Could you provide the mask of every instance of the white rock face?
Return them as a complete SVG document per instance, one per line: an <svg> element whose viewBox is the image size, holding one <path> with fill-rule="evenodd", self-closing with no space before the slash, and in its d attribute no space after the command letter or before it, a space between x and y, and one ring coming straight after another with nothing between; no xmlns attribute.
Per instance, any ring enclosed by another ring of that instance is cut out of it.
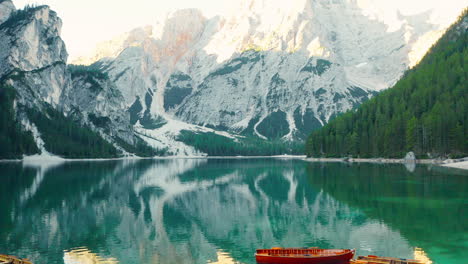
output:
<svg viewBox="0 0 468 264"><path fill-rule="evenodd" d="M267 138L304 138L312 129L322 126L332 117L350 109L371 97L374 93L393 85L405 70L419 61L425 52L440 36L448 25L431 22L431 11L409 16L402 15L396 7L377 0L354 1L346 0L330 0L322 1L310 0L278 1L246 0L229 15L207 19L197 10L181 10L172 14L152 27L141 28L100 45L95 54L74 62L87 64L98 61L114 80L129 107L141 98L142 108L141 113L148 112L154 117L179 120L192 124Z"/></svg>
<svg viewBox="0 0 468 264"><path fill-rule="evenodd" d="M405 69L415 64L441 34L447 25L434 22L430 11L406 16L377 0L296 0L288 2L272 0L246 0L230 14L211 18L205 18L200 11L193 9L176 11L154 25L136 29L100 45L94 54L79 59L76 63L93 64L109 75L109 79L89 79L87 75L72 78L66 64L68 55L60 35L62 23L57 14L45 6L28 9L25 16L19 19L11 0L0 1L0 77L18 91L18 105L40 108L45 102L68 115L74 116L98 131L111 142L117 136L129 143L134 142L134 132L153 147L166 150L175 155L205 155L176 140L183 129L201 133L217 133L237 141L239 134L269 139L304 139L312 130L325 124L333 117L356 106L397 81ZM90 121L90 116L99 119Z"/></svg>
<svg viewBox="0 0 468 264"><path fill-rule="evenodd" d="M45 101L53 106L57 106L63 89L69 85L69 77L66 67L66 63L68 56L64 43L60 37L60 32L62 24L56 13L46 6L42 6L29 9L21 12L26 13L23 19L10 23L7 21L0 25L0 76L5 77L14 77L9 79L8 83L17 89L20 103L31 106L35 105L39 102ZM0 5L0 10L4 11L10 7L3 8Z"/></svg>
<svg viewBox="0 0 468 264"><path fill-rule="evenodd" d="M0 1L0 24L1 24L7 20L10 16L16 9L13 3L9 0L3 0L5 1Z"/></svg>
<svg viewBox="0 0 468 264"><path fill-rule="evenodd" d="M9 12L15 8L10 1L2 1L0 5L0 13L3 21L0 25L0 80L12 86L17 92L16 111L22 121L24 129L31 131L35 135L36 141L42 152L45 153L44 145L34 124L30 123L25 114L27 109L33 109L40 112L48 105L99 132L105 138L111 142L117 137L126 142L132 144L135 138L131 124L129 113L125 111L126 107L121 93L110 80L95 78L87 73L72 79L68 68L66 64L68 56L65 45L60 36L62 22L55 12L46 6L27 8L16 13ZM10 20L3 19L10 15Z"/></svg>
<svg viewBox="0 0 468 264"><path fill-rule="evenodd" d="M416 161L416 157L414 153L415 152L410 151L412 152L409 152L405 155L404 160L408 162L410 161L414 161L412 162Z"/></svg>
<svg viewBox="0 0 468 264"><path fill-rule="evenodd" d="M126 112L120 111L126 107L121 93L115 86L113 82L107 79L96 76L90 73L82 73L80 74L72 74L71 83L68 88L64 90L60 99L62 110L92 127L95 130L99 131L104 138L111 142L117 137L129 143L134 143L133 129L130 123L130 115Z"/></svg>

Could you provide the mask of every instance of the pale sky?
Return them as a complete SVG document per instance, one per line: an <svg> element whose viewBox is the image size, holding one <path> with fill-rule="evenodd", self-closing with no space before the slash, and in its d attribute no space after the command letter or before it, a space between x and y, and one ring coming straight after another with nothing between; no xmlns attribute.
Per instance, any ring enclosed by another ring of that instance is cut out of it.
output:
<svg viewBox="0 0 468 264"><path fill-rule="evenodd" d="M12 0L17 8L21 8L28 4L45 4L50 6L53 10L58 12L59 17L63 20L62 36L67 46L67 50L71 57L75 57L82 54L90 51L95 47L97 43L111 39L116 36L129 31L137 27L153 24L157 21L158 17L165 17L167 13L178 9L187 8L198 8L203 10L204 14L209 17L223 12L227 5L233 0L128 0L124 1L118 0Z"/></svg>
<svg viewBox="0 0 468 264"><path fill-rule="evenodd" d="M208 17L232 11L234 4L243 0L116 0L12 0L16 7L21 8L28 4L46 4L56 11L63 21L62 35L71 58L90 53L95 48L97 43L111 39L134 28L149 25L154 25L156 21L165 17L167 13L178 9L189 8L198 8ZM408 15L432 9L436 10L441 19L451 19L446 23L451 23L453 18L459 15L464 7L468 7L468 0L354 0L364 5L368 2L376 3L384 10L392 10L386 6L398 7L402 14ZM267 1L276 1L282 4L290 0L263 0Z"/></svg>

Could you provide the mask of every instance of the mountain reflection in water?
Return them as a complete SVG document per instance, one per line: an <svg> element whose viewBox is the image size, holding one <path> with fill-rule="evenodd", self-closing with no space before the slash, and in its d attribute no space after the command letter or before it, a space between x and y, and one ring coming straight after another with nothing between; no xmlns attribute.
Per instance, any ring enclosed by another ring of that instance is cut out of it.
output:
<svg viewBox="0 0 468 264"><path fill-rule="evenodd" d="M450 248L466 235L465 193L467 177L444 172L431 170L427 167L417 167L412 174L401 165L381 165L311 164L297 160L278 160L272 159L238 160L175 159L171 160L142 160L62 163L46 166L0 163L2 185L0 187L0 208L7 217L0 218L0 251L31 258L37 263L255 263L253 255L255 249L275 246L296 247L356 248L359 254L372 254L413 258L419 253L439 264L451 263L462 255ZM418 232L434 240L446 231L456 231L459 235L445 235L444 244L413 235ZM451 222L438 227L433 227L434 221L442 220ZM458 250L466 250L466 245L461 243ZM411 226L419 226L418 231L411 231ZM418 216L404 210L416 210ZM449 214L438 219L437 213ZM430 242L437 246L432 248Z"/></svg>
<svg viewBox="0 0 468 264"><path fill-rule="evenodd" d="M81 247L83 248L77 248L70 250L65 250L64 253L64 263L67 264L115 264L120 263L114 258L105 258L101 257L95 253L94 253L90 251L85 247Z"/></svg>

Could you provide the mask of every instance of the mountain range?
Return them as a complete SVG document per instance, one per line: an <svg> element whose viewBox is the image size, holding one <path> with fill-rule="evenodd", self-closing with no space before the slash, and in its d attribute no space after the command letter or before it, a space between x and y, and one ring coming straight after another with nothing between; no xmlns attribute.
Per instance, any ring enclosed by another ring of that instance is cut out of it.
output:
<svg viewBox="0 0 468 264"><path fill-rule="evenodd" d="M197 9L179 10L162 19L154 25L138 28L99 45L93 54L76 59L69 66L66 46L60 36L62 21L48 6L36 6L17 11L10 0L2 0L0 4L0 73L3 120L0 129L3 138L10 139L3 157L19 157L24 154L49 153L66 157L106 157L126 155L152 156L157 155L200 155L218 153L229 155L251 154L252 147L263 146L266 155L298 151L292 143L303 141L313 131L325 125L337 115L355 108L383 90L395 84L407 69L415 65L444 32L448 25L432 22L433 10L406 17L396 10L383 14L383 10L372 1L331 0L327 1L295 0L286 6L280 1L245 0L233 14L207 18ZM211 139L219 145L208 147ZM10 140L14 134L20 140Z"/></svg>
<svg viewBox="0 0 468 264"><path fill-rule="evenodd" d="M402 158L408 150L414 152L418 157L429 158L443 157L462 158L468 155L468 88L467 84L468 50L468 9L465 10L457 22L452 25L442 37L430 50L419 64L407 72L395 86L381 93L362 105L355 111L349 112L338 117L319 130L312 133L307 143L307 152L309 156L346 157L391 157Z"/></svg>

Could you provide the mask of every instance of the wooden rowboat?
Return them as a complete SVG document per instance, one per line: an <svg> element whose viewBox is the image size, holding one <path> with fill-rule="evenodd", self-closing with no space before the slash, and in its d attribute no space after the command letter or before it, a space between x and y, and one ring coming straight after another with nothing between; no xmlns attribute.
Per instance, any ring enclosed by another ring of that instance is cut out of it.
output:
<svg viewBox="0 0 468 264"><path fill-rule="evenodd" d="M399 258L383 257L371 255L367 255L369 256L360 256L355 260L350 263L355 264L422 264L424 263L417 260Z"/></svg>
<svg viewBox="0 0 468 264"><path fill-rule="evenodd" d="M32 262L27 259L21 259L14 256L6 255L4 255L0 254L0 264L32 264Z"/></svg>
<svg viewBox="0 0 468 264"><path fill-rule="evenodd" d="M349 264L349 261L354 257L355 250L345 249L330 249L308 248L274 248L270 249L257 249L255 255L257 263L266 264Z"/></svg>

